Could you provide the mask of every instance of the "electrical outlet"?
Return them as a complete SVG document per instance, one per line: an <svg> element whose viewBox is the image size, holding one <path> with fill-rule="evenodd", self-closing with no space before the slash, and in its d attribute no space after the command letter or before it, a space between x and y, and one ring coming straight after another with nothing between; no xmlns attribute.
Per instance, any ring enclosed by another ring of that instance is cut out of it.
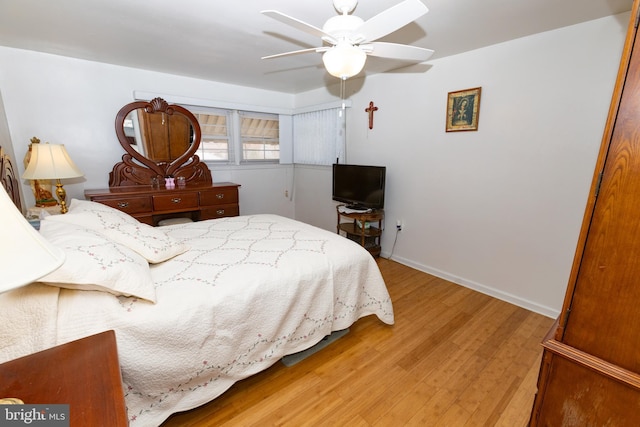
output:
<svg viewBox="0 0 640 427"><path fill-rule="evenodd" d="M289 193L288 190L285 190L284 194L286 198L287 197L288 198L289 197Z"/></svg>
<svg viewBox="0 0 640 427"><path fill-rule="evenodd" d="M401 220L397 220L396 227L397 231L402 231L403 225Z"/></svg>

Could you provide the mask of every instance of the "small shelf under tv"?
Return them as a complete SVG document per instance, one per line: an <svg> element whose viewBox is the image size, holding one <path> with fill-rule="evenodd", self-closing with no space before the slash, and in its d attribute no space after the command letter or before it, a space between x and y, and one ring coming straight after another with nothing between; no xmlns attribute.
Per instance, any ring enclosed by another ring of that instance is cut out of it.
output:
<svg viewBox="0 0 640 427"><path fill-rule="evenodd" d="M345 205L339 205L336 207L337 213L337 233L342 235L358 243L370 252L372 256L377 257L381 254L381 245L380 241L382 232L382 222L384 218L384 211L381 209L362 212L343 212ZM343 222L346 218L349 222Z"/></svg>

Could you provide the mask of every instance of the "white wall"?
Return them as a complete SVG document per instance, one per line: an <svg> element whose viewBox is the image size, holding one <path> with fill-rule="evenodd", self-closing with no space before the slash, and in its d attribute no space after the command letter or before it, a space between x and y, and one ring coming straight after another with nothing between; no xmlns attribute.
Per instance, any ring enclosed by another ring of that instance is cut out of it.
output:
<svg viewBox="0 0 640 427"><path fill-rule="evenodd" d="M115 135L114 124L116 114L122 106L134 100L133 91L141 91L164 95L176 95L186 97L288 109L292 108L294 100L292 95L201 80L16 49L0 47L0 92L3 96L7 119L16 157L19 161L18 169L23 172L21 161L25 154L31 137L38 136L43 142L64 143L73 160L86 175L82 179L64 181L68 199L83 198L84 189L108 187L108 174L124 153ZM256 175L256 168L248 167L230 168L226 167L212 168L214 182L234 181L242 184L240 194L241 212L246 214L260 212L276 213L293 217L293 203L281 194L291 172L291 165L258 169L262 172ZM34 204L32 192L24 182L23 191L28 207Z"/></svg>
<svg viewBox="0 0 640 427"><path fill-rule="evenodd" d="M383 240L383 255L392 252L396 219L405 223L392 255L395 260L554 317L561 307L614 84L628 20L628 13L517 40L434 61L425 73L391 73L346 83L354 105L347 117L347 149L348 163L387 165L386 224ZM447 92L482 86L479 131L445 133L445 121ZM305 192L323 194L330 183L330 170L326 168L323 179L315 169L312 179L305 179L305 169L296 171L297 183L305 182ZM298 95L296 104L315 103L331 96L325 89ZM372 131L368 129L368 115L363 111L372 100L378 106ZM308 202L296 200L296 218L307 219L298 206ZM327 218L336 214L328 202L323 207Z"/></svg>
<svg viewBox="0 0 640 427"><path fill-rule="evenodd" d="M628 22L627 13L494 46L432 62L431 69L414 68L412 72L389 73L346 82L353 103L347 122L348 162L388 166L386 209L388 227L383 236L383 254L391 254L397 218L406 224L392 255L396 260L550 316L558 315L567 281ZM108 173L123 153L112 127L118 108L132 100L134 90L232 102L290 108L332 101L340 91L335 87L295 96L0 47L0 86L15 154L21 160L32 135L53 143L64 143L86 176L82 182L64 185L71 197L81 197L85 188L106 187ZM331 175L329 167L280 166L271 168L247 167L213 169L214 181L234 181L240 184L241 213L272 212L294 217L335 232L335 204L330 199ZM480 122L478 132L444 133L447 92L482 86ZM378 107L373 130L369 130L364 108L373 100ZM293 188L293 201L282 193Z"/></svg>

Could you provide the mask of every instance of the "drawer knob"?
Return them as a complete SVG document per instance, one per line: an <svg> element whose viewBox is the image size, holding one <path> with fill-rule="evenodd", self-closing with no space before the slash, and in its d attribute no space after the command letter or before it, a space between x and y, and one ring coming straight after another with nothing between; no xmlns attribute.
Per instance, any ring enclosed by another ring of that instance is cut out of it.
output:
<svg viewBox="0 0 640 427"><path fill-rule="evenodd" d="M129 205L129 203L127 202L118 202L117 205L119 208L127 208Z"/></svg>
<svg viewBox="0 0 640 427"><path fill-rule="evenodd" d="M224 197L224 193L219 193L215 195L217 196L216 197L219 199L223 199Z"/></svg>
<svg viewBox="0 0 640 427"><path fill-rule="evenodd" d="M224 209L219 209L216 211L217 215L224 215L225 211Z"/></svg>
<svg viewBox="0 0 640 427"><path fill-rule="evenodd" d="M181 198L175 197L177 198L172 198L171 201L173 203L178 204L176 203L181 203Z"/></svg>

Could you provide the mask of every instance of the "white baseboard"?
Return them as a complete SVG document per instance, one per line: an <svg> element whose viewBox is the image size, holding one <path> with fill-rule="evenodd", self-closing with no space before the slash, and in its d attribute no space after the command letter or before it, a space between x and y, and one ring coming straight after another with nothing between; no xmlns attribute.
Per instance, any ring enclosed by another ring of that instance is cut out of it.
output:
<svg viewBox="0 0 640 427"><path fill-rule="evenodd" d="M559 316L560 312L558 310L547 307L509 293L469 280L459 277L423 264L417 263L411 260L393 255L390 259L397 262L415 269L474 290L479 292L510 303L542 315L555 319ZM381 256L388 258L389 254L382 253Z"/></svg>

